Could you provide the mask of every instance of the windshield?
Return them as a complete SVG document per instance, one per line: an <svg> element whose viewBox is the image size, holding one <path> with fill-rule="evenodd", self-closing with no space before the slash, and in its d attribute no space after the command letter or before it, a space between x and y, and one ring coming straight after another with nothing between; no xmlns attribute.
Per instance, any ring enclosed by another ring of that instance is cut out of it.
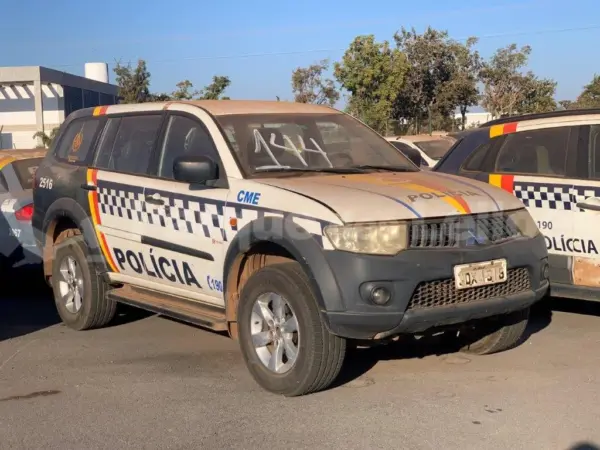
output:
<svg viewBox="0 0 600 450"><path fill-rule="evenodd" d="M439 160L452 146L456 139L449 137L445 137L447 138L427 141L422 141L414 142L414 144L420 148L427 156L435 160Z"/></svg>
<svg viewBox="0 0 600 450"><path fill-rule="evenodd" d="M220 123L242 169L247 176L270 176L278 172L300 173L314 171L340 171L356 169L365 170L380 170L393 169L409 171L419 171L417 167L382 137L351 117L344 114L250 114L217 116L216 120Z"/></svg>

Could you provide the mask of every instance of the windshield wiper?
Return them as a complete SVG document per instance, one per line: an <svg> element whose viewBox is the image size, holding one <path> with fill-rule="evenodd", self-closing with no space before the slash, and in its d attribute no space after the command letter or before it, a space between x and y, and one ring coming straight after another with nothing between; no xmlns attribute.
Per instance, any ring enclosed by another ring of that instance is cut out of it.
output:
<svg viewBox="0 0 600 450"><path fill-rule="evenodd" d="M364 169L361 167L355 166L343 168L344 167L320 168L307 168L285 167L271 167L259 168L255 169L255 173L264 172L302 172L325 173L363 173Z"/></svg>
<svg viewBox="0 0 600 450"><path fill-rule="evenodd" d="M366 164L368 165L364 165L350 166L354 168L362 170L367 169L383 170L397 172L418 172L414 168L402 166L377 165L370 165Z"/></svg>

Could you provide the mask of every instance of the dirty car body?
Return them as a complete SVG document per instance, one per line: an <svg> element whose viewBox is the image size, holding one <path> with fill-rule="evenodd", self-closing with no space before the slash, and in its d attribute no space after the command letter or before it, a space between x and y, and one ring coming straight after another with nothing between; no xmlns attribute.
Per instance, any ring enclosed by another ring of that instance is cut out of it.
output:
<svg viewBox="0 0 600 450"><path fill-rule="evenodd" d="M524 311L543 296L548 286L545 271L547 253L544 240L522 204L510 194L488 184L422 171L385 139L349 115L324 106L291 103L231 100L117 105L77 111L64 122L55 144L36 173L34 222L37 240L44 253L44 271L54 288L56 305L63 321L80 330L107 324L114 315L113 302L129 303L223 332L239 340L248 368L264 388L287 395L299 395L323 389L333 381L345 356L346 340L380 339ZM97 288L78 289L78 270Z"/></svg>

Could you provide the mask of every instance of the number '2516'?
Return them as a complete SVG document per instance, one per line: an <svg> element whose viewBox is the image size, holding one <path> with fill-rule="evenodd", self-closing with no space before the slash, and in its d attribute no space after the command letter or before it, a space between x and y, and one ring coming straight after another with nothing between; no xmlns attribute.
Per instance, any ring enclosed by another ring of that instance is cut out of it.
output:
<svg viewBox="0 0 600 450"><path fill-rule="evenodd" d="M45 189L52 189L53 184L53 180L51 178L45 177L41 177L39 181L39 187Z"/></svg>

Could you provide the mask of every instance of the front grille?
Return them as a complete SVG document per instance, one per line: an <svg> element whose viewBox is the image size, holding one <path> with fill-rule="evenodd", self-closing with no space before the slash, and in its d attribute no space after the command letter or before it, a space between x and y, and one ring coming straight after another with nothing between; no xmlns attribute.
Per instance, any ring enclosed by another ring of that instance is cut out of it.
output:
<svg viewBox="0 0 600 450"><path fill-rule="evenodd" d="M530 289L530 280L528 268L514 268L507 270L507 281L503 283L457 290L455 287L454 279L448 279L425 282L419 284L415 290L408 306L408 310L424 309L461 304L484 300L516 294Z"/></svg>
<svg viewBox="0 0 600 450"><path fill-rule="evenodd" d="M410 224L409 231L409 248L441 248L464 247L474 245L486 245L498 243L521 235L517 227L507 215L495 213L496 214L487 214L453 217L431 220L415 221Z"/></svg>

